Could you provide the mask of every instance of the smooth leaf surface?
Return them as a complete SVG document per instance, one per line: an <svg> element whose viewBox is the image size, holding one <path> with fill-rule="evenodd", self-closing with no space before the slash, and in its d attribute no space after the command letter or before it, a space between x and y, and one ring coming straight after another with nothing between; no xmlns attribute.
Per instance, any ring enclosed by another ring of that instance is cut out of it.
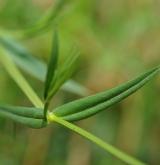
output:
<svg viewBox="0 0 160 165"><path fill-rule="evenodd" d="M55 77L55 73L57 68L58 60L59 49L58 42L58 35L56 31L54 35L52 50L51 55L48 65L48 67L46 77L45 83L44 98L46 99L48 95L48 93L50 89L52 83Z"/></svg>
<svg viewBox="0 0 160 165"><path fill-rule="evenodd" d="M106 109L111 106L121 101L130 95L135 92L147 83L154 76L159 72L160 68L160 67L155 67L157 68L152 69L145 73L130 81L112 89L108 90L104 92L99 93L95 95L80 99L63 105L57 108L53 111L54 114L58 116L63 117L63 119L70 121L74 121L83 119L93 115L101 111Z"/></svg>
<svg viewBox="0 0 160 165"><path fill-rule="evenodd" d="M56 77L54 82L52 82L51 89L49 93L49 99L52 98L52 97L59 89L72 75L75 69L75 67L76 61L79 55L78 53L73 51L72 53L68 55L67 59L65 59L65 62L59 66L58 70L57 71Z"/></svg>
<svg viewBox="0 0 160 165"><path fill-rule="evenodd" d="M29 127L39 129L37 128L41 128L47 126L47 124L42 117L43 117L43 111L41 110L39 110L35 108L16 107L4 105L0 105L0 116L4 118L8 118L14 121Z"/></svg>
<svg viewBox="0 0 160 165"><path fill-rule="evenodd" d="M13 106L8 105L4 104L1 103L0 105L0 109L2 109L6 112L13 113L13 114L25 117L33 118L38 119L44 119L43 110L40 108L29 107Z"/></svg>
<svg viewBox="0 0 160 165"><path fill-rule="evenodd" d="M32 55L20 44L15 40L13 38L7 37L0 37L0 44L2 44L8 52L9 55L20 68L28 73L39 80L44 82L45 80L46 75L47 71L47 65L42 61L36 58ZM90 92L89 90L80 84L72 80L68 80L62 87L62 89L69 92L82 96L85 96L89 94Z"/></svg>

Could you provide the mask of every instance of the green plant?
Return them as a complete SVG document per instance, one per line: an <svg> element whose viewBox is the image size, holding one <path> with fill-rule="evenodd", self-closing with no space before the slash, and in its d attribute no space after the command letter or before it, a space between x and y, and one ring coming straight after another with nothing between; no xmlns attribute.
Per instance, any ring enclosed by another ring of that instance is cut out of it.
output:
<svg viewBox="0 0 160 165"><path fill-rule="evenodd" d="M109 90L96 94L92 96L85 97L81 99L76 100L58 107L50 111L49 105L52 98L62 85L66 81L70 78L74 70L75 63L78 55L75 51L69 56L61 67L59 65L59 47L58 36L56 32L55 32L52 51L48 66L47 72L45 80L44 93L44 103L41 100L30 86L14 63L12 58L10 58L10 53L13 53L18 60L19 52L14 46L14 50L11 44L1 37L1 57L0 55L1 62L7 71L34 105L36 107L18 107L2 104L0 104L0 115L3 117L8 118L32 128L41 128L46 126L51 123L56 122L62 125L83 136L106 150L118 158L129 164L145 164L141 162L122 152L110 145L101 140L95 136L80 128L70 122L81 120L96 114L121 101L136 91L143 86L153 77L160 71L160 67L159 66L152 69L132 80L119 86ZM27 59L27 63L31 66L35 63L37 64L39 63L35 58L32 62L33 57L29 60L26 58L21 59L21 62L25 63ZM36 75L34 71L36 70L38 65L34 65L30 72L33 71L33 75ZM20 61L18 64L20 65Z"/></svg>
<svg viewBox="0 0 160 165"><path fill-rule="evenodd" d="M88 132L82 129L71 123L71 122L84 119L102 111L115 104L121 101L130 95L135 92L143 86L153 77L160 71L160 67L159 66L152 69L132 80L119 86L109 90L90 96L70 102L61 106L57 107L52 110L49 105L52 98L55 94L60 88L71 76L74 70L76 59L78 58L78 54L76 50L72 51L62 66L59 65L59 45L58 36L56 32L53 40L53 46L50 60L48 66L42 61L35 58L25 49L17 41L17 39L22 39L35 36L43 33L48 31L55 24L57 16L65 3L66 1L62 0L57 2L57 5L54 11L53 8L30 28L22 30L18 30L15 32L1 31L0 44L1 44L0 51L0 60L3 65L9 74L14 80L29 99L33 103L34 107L18 107L4 104L0 103L0 117L8 118L32 128L36 128L39 129L45 127L51 123L55 122L60 124L66 127L88 139L116 157L129 164L137 165L146 164L122 152L110 145ZM26 80L17 67L17 66L31 75L45 83L44 88L44 102L40 99ZM77 83L72 80L69 80L67 85L63 86L63 89L84 96L88 95L90 92L89 90Z"/></svg>

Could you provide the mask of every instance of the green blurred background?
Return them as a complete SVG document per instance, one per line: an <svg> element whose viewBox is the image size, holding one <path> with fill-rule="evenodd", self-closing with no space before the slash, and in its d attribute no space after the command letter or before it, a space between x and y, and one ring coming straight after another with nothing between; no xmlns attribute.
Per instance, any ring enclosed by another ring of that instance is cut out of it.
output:
<svg viewBox="0 0 160 165"><path fill-rule="evenodd" d="M99 0L67 0L63 6L56 21L57 22L60 35L61 53L62 54L69 50L72 44L78 45L81 55L77 69L73 79L84 85L95 93L113 87L134 77L140 73L154 66L159 65L160 59L160 0ZM129 154L134 156L150 164L156 165L160 165L160 78L157 77L135 94L117 105L95 116L77 123L80 126L86 129ZM125 164L83 138L56 124L41 130L33 130L16 124L9 120L0 119L0 164L5 165L16 165L20 164L27 165L117 165ZM56 4L58 0L0 0L0 29L15 31L27 28L42 17L50 8ZM31 105L27 99L2 67L0 65L0 101L15 105ZM41 33L36 36L20 41L31 53L45 61L48 59L51 48L51 41L53 32L52 28L46 32ZM59 91L54 100L55 106L80 97L63 91ZM41 96L43 90L43 84L25 73L28 80Z"/></svg>

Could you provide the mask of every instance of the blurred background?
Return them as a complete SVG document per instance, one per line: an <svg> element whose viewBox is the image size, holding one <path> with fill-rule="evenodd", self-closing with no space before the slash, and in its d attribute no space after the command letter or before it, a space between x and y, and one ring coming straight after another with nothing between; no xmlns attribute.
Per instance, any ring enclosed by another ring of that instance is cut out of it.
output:
<svg viewBox="0 0 160 165"><path fill-rule="evenodd" d="M35 36L31 36L18 41L33 54L38 57L47 62L51 48L51 42L54 26L58 26L60 35L61 53L62 55L69 50L72 44L76 44L81 52L80 59L75 73L73 79L80 83L95 93L101 91L108 89L135 77L146 70L159 64L160 60L160 0L82 0L76 1L72 0L64 1L57 13L56 22L49 30L42 31ZM160 165L160 78L157 76L142 89L122 102L95 116L76 123L80 126L127 153L136 157L149 164L156 165ZM123 163L85 139L56 124L40 130L33 130L14 123L9 120L0 119L0 164L7 165L75 165L123 165ZM51 9L56 10L56 6L60 0L0 0L0 29L18 32L31 26ZM1 65L0 67L0 101L14 105L32 105L11 78L8 75ZM81 97L68 92L60 91L52 101L57 105L62 104ZM41 96L43 91L43 84L29 75L24 73L28 80Z"/></svg>

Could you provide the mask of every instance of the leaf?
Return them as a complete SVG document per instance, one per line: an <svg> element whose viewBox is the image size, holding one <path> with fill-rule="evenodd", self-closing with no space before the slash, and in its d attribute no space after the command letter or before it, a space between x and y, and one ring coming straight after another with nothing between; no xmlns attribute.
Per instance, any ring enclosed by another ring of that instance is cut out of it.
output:
<svg viewBox="0 0 160 165"><path fill-rule="evenodd" d="M29 127L39 129L37 128L41 128L47 126L47 124L44 120L43 115L43 111L36 108L17 107L5 105L0 105L0 116L4 118L8 118L12 120L21 124L23 124Z"/></svg>
<svg viewBox="0 0 160 165"><path fill-rule="evenodd" d="M56 32L55 31L53 42L53 44L51 56L49 61L48 66L46 77L45 83L44 98L46 99L48 97L48 93L51 87L51 85L54 79L56 68L57 70L58 56L59 52L58 43L58 37Z"/></svg>
<svg viewBox="0 0 160 165"><path fill-rule="evenodd" d="M160 67L159 66L157 67L152 69L145 73L130 81L112 89L108 90L104 92L99 93L95 95L87 97L68 103L54 109L53 112L55 115L61 117L66 120L70 121L74 121L83 119L93 115L106 109L121 101L130 95L135 92L143 86L160 71Z"/></svg>
<svg viewBox="0 0 160 165"><path fill-rule="evenodd" d="M15 40L13 38L7 37L0 37L0 44L2 44L6 49L9 53L8 53L10 56L14 61L21 69L25 71L39 80L44 82L47 71L47 66L45 63L31 55L24 47ZM63 86L62 89L69 92L82 96L85 96L89 94L90 92L89 90L80 84L72 80L68 80Z"/></svg>
<svg viewBox="0 0 160 165"><path fill-rule="evenodd" d="M23 38L36 36L42 34L47 31L51 28L52 28L56 21L58 16L60 15L60 13L62 10L66 2L65 0L59 0L50 8L52 9L49 9L47 13L42 16L42 18L36 22L30 27L21 31L21 37Z"/></svg>
<svg viewBox="0 0 160 165"><path fill-rule="evenodd" d="M12 106L4 104L1 103L0 105L0 109L2 109L6 112L12 113L17 115L31 118L40 119L44 119L43 110L40 108L28 107Z"/></svg>
<svg viewBox="0 0 160 165"><path fill-rule="evenodd" d="M64 65L63 63L61 67L61 64L60 66L57 70L57 72L56 77L54 82L53 80L51 87L51 91L49 93L48 99L52 98L52 97L59 89L72 75L75 69L74 69L76 61L79 55L77 52L73 51L70 55L69 54L67 59L65 59Z"/></svg>

